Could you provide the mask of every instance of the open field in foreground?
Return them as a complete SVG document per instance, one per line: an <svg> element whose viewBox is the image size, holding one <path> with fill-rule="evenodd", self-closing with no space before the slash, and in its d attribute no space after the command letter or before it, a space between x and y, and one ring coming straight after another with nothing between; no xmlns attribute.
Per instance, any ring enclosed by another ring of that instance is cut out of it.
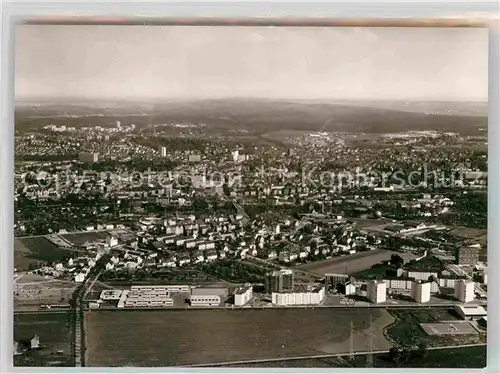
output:
<svg viewBox="0 0 500 374"><path fill-rule="evenodd" d="M392 346L383 335L383 329L394 320L384 309L305 309L239 310L227 311L223 310L161 311L88 311L85 316L86 356L86 366L167 366L197 364L207 364L242 360L283 358L307 355L344 353L349 351L349 333L351 320L354 328L353 340L354 350L368 350L367 334L370 313L373 321L373 345L375 350L387 350Z"/></svg>
<svg viewBox="0 0 500 374"><path fill-rule="evenodd" d="M445 308L436 308L432 309L397 309L391 309L390 313L395 319L394 323L387 328L387 333L394 341L403 346L408 345L417 345L423 341L432 347L452 345L458 345L486 343L486 332L467 334L443 335L428 335L425 331L421 324L434 323L442 321L453 321L459 319L454 314L451 309Z"/></svg>
<svg viewBox="0 0 500 374"><path fill-rule="evenodd" d="M374 250L376 251L362 252L352 255L337 257L325 260L313 262L306 264L297 266L296 269L307 271L323 276L327 273L339 273L343 274L345 273L352 274L369 268L375 264L385 261L390 260L391 256L394 252L385 250Z"/></svg>
<svg viewBox="0 0 500 374"><path fill-rule="evenodd" d="M58 247L47 239L43 237L34 237L30 238L14 239L14 266L18 271L29 270L30 265L50 263L64 260L72 256L78 255L78 252Z"/></svg>
<svg viewBox="0 0 500 374"><path fill-rule="evenodd" d="M20 346L25 344L29 345L29 341L35 334L39 336L41 349L36 351L29 351L20 355L14 356L14 366L73 366L73 359L71 355L71 347L69 317L69 312L53 313L37 312L27 313L14 314L14 340L20 343ZM58 350L62 350L62 354L57 354Z"/></svg>
<svg viewBox="0 0 500 374"><path fill-rule="evenodd" d="M433 350L429 350L424 358L415 358L410 361L396 365L392 360L390 360L388 354L375 354L373 357L373 368L400 368L404 367L411 368L485 368L487 361L487 345L483 346L443 349ZM340 358L317 358L298 360L276 361L254 364L230 365L227 367L268 368L320 368L343 367L354 367L361 368L366 367L367 355L355 356L351 362L347 356Z"/></svg>

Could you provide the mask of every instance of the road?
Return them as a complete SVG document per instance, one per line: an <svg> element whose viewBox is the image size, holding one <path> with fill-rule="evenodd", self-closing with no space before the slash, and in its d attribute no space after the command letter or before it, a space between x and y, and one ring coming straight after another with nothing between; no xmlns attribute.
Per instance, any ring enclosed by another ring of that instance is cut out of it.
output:
<svg viewBox="0 0 500 374"><path fill-rule="evenodd" d="M389 305L373 304L369 303L360 305L345 304L331 305L315 305L293 306L282 307L273 305L259 307L255 306L236 307L230 306L198 307L156 307L158 308L150 307L146 307L142 308L138 307L133 308L135 310L164 310L162 311L173 310L197 311L204 310L222 310L233 311L255 309L279 310L288 309L313 309L320 308L318 309L327 308L362 308L395 309L414 309L437 308L451 308L460 303L456 302L454 303L424 304L406 305ZM132 308L119 308L109 306L111 307L102 307L99 309L91 309L84 307L85 310L99 311L100 310L131 310ZM481 303L477 305L484 305L487 303Z"/></svg>
<svg viewBox="0 0 500 374"><path fill-rule="evenodd" d="M448 269L458 275L463 276L470 280L473 280L471 276L464 271L459 265L453 264L448 264L447 267ZM474 288L475 292L481 295L487 295L487 292L481 288L477 282L474 282Z"/></svg>
<svg viewBox="0 0 500 374"><path fill-rule="evenodd" d="M246 220L250 221L250 217L248 215L245 211L243 207L234 199L232 201L233 205L239 214L241 214Z"/></svg>
<svg viewBox="0 0 500 374"><path fill-rule="evenodd" d="M73 309L69 308L56 308L54 309L47 309L27 310L22 310L14 311L14 315L21 314L28 314L53 313L51 314L64 313L66 314Z"/></svg>
<svg viewBox="0 0 500 374"><path fill-rule="evenodd" d="M284 358L266 359L245 360L237 361L219 362L206 364L184 365L180 367L203 367L226 366L231 365L250 364L254 364L270 362L277 362L297 360L311 359L330 358L342 357L349 356L349 353L340 353L336 354L311 355L305 356L297 356ZM451 346L435 347L431 347L427 350L438 350L458 348L464 348L482 346L486 346L486 343L480 343L479 344L457 345ZM379 354L388 353L390 350L379 350L377 351L363 351L355 352L351 355L356 356L371 354Z"/></svg>

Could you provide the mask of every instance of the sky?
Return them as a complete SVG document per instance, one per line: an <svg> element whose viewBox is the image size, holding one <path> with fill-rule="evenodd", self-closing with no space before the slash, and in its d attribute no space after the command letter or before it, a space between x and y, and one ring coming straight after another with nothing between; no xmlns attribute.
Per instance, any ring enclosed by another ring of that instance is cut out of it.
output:
<svg viewBox="0 0 500 374"><path fill-rule="evenodd" d="M239 97L288 98L292 99L401 100L424 100L487 101L488 77L488 30L478 28L403 28L249 27L168 26L18 25L15 31L15 97L20 100L25 98L76 97L92 99L154 98L173 99Z"/></svg>

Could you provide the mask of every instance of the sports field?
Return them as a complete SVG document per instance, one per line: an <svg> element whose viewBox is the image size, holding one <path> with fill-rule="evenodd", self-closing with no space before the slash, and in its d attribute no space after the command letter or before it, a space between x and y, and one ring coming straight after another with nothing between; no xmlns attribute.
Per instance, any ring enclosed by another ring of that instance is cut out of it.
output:
<svg viewBox="0 0 500 374"><path fill-rule="evenodd" d="M82 246L86 242L92 242L100 240L105 240L110 234L106 231L93 231L89 232L84 232L73 234L66 234L58 235L72 243L76 246Z"/></svg>
<svg viewBox="0 0 500 374"><path fill-rule="evenodd" d="M319 309L205 310L175 311L88 311L85 317L86 357L85 361L87 366L166 366L219 363L231 361L301 356L349 352L350 323L352 319L354 330L352 347L356 350L369 350L368 327L371 313L373 324L371 330L373 349L378 350L390 349L391 345L383 335L383 328L394 320L385 310L366 309L339 309Z"/></svg>
<svg viewBox="0 0 500 374"><path fill-rule="evenodd" d="M478 331L474 328L470 322L444 322L442 323L422 323L421 325L425 332L429 335L463 335L461 334L469 335L473 335L478 334Z"/></svg>
<svg viewBox="0 0 500 374"><path fill-rule="evenodd" d="M385 250L374 250L376 251L362 252L356 254L339 257L335 257L330 259L308 263L309 264L300 265L296 267L298 269L315 273L319 275L323 276L327 273L353 274L369 268L376 264L390 260L391 256L393 252Z"/></svg>

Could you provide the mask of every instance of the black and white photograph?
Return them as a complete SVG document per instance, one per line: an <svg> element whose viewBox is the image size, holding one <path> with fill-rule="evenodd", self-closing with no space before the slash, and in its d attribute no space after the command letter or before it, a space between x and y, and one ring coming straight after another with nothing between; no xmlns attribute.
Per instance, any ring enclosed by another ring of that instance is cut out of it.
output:
<svg viewBox="0 0 500 374"><path fill-rule="evenodd" d="M485 368L487 325L488 29L484 27L401 26L227 25L54 24L30 23L15 25L15 52L13 314L13 358L15 367L95 367L206 368L366 368Z"/></svg>

